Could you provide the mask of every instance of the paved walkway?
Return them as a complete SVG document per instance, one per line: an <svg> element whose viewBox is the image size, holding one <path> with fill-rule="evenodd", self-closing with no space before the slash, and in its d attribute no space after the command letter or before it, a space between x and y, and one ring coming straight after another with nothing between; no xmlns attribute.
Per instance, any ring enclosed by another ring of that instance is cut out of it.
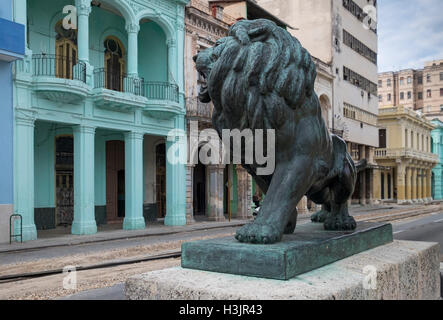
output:
<svg viewBox="0 0 443 320"><path fill-rule="evenodd" d="M61 246L66 246L98 242L115 240L167 235L200 230L242 226L251 220L240 220L234 219L230 221L218 222L198 221L194 224L178 227L174 227L166 226L159 222L148 224L147 228L142 230L125 230L121 229L121 225L115 224L111 224L99 226L97 234L80 236L70 234L70 227L62 227L52 230L48 230L38 231L38 239L36 240L23 243L16 242L11 244L0 244L0 253ZM408 205L387 204L367 206L352 205L350 209L351 215L355 216L357 220L372 219L382 216L399 216L411 214L415 215L432 211L443 210L437 203L430 204ZM299 225L310 221L310 214L299 215L298 221Z"/></svg>

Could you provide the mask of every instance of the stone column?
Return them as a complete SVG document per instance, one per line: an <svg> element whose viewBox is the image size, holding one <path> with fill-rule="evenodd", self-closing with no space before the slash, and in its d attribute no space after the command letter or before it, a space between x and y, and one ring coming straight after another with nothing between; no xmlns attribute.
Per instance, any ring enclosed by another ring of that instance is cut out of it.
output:
<svg viewBox="0 0 443 320"><path fill-rule="evenodd" d="M366 170L364 170L359 174L360 176L360 204L362 205L366 205ZM362 149L364 149L363 147Z"/></svg>
<svg viewBox="0 0 443 320"><path fill-rule="evenodd" d="M429 201L432 201L432 170L430 169L427 170L428 173L427 178L428 178L427 183L428 188L427 189L428 193L427 194Z"/></svg>
<svg viewBox="0 0 443 320"><path fill-rule="evenodd" d="M369 169L369 175L370 175L369 179L369 183L368 187L369 191L369 198L367 201L367 202L369 205L373 205L374 203L374 169Z"/></svg>
<svg viewBox="0 0 443 320"><path fill-rule="evenodd" d="M417 187L417 201L419 202L423 202L423 170L420 168L417 173L418 178Z"/></svg>
<svg viewBox="0 0 443 320"><path fill-rule="evenodd" d="M176 57L175 59L177 49L177 45L175 39L172 39L172 38L167 40L168 60L168 79L170 83L172 83L177 82L175 69L176 63Z"/></svg>
<svg viewBox="0 0 443 320"><path fill-rule="evenodd" d="M90 1L80 0L76 0L76 4L78 20L78 26L77 24L78 30L77 36L78 40L77 42L78 48L78 57L79 61L83 61L84 62L89 63L89 15L91 11Z"/></svg>
<svg viewBox="0 0 443 320"><path fill-rule="evenodd" d="M97 232L97 227L95 219L95 206L94 191L95 163L94 159L95 149L95 127L81 125L73 127L74 139L74 219L72 225L72 234L80 235L93 234Z"/></svg>
<svg viewBox="0 0 443 320"><path fill-rule="evenodd" d="M140 28L139 23L130 22L126 24L126 30L128 33L128 50L127 59L128 63L127 72L129 76L134 77L138 77L138 35Z"/></svg>
<svg viewBox="0 0 443 320"><path fill-rule="evenodd" d="M424 202L428 202L429 201L428 198L427 193L428 195L427 188L427 184L428 171L427 169L423 169L423 175L424 175L422 179L422 198Z"/></svg>
<svg viewBox="0 0 443 320"><path fill-rule="evenodd" d="M193 186L194 180L193 182L194 172L194 165L188 165L190 164L186 165L186 222L187 224L191 224L195 223L193 208Z"/></svg>
<svg viewBox="0 0 443 320"><path fill-rule="evenodd" d="M250 201L248 201L248 174L246 170L240 165L236 165L237 181L238 204L237 217L239 219L246 219L250 218L251 214L250 205Z"/></svg>
<svg viewBox="0 0 443 320"><path fill-rule="evenodd" d="M374 171L374 182L373 180L374 197L376 201L380 201L381 199L381 181L380 170L376 169Z"/></svg>
<svg viewBox="0 0 443 320"><path fill-rule="evenodd" d="M223 186L224 180L223 178L224 166L216 165L208 165L209 177L209 209L208 216L209 220L214 221L223 221L225 220L223 208Z"/></svg>
<svg viewBox="0 0 443 320"><path fill-rule="evenodd" d="M406 173L406 193L405 197L407 202L410 203L411 203L412 199L412 188L411 184L412 176L412 168L408 167L407 166Z"/></svg>
<svg viewBox="0 0 443 320"><path fill-rule="evenodd" d="M146 228L143 212L143 140L144 136L143 133L135 132L126 132L124 136L125 138L125 216L123 224L123 229L128 230L137 230Z"/></svg>
<svg viewBox="0 0 443 320"><path fill-rule="evenodd" d="M15 196L14 213L22 215L23 231L23 241L33 240L37 239L37 232L34 220L34 125L35 121L34 117L21 116L23 113L16 113L15 142L15 157L14 161L15 183Z"/></svg>
<svg viewBox="0 0 443 320"><path fill-rule="evenodd" d="M415 202L413 203L417 202L417 168L411 168L412 174L412 182L411 186L412 188L412 192L411 201Z"/></svg>
<svg viewBox="0 0 443 320"><path fill-rule="evenodd" d="M309 211L307 207L307 201L308 201L306 196L304 196L300 201L297 206L298 215L299 214L309 214Z"/></svg>
<svg viewBox="0 0 443 320"><path fill-rule="evenodd" d="M167 137L166 146L166 210L165 225L172 226L182 226L186 225L186 170L185 166L187 158L187 143L186 135L183 130L184 126L184 115L175 116L175 128L181 129L171 133L171 135Z"/></svg>
<svg viewBox="0 0 443 320"><path fill-rule="evenodd" d="M403 163L397 163L397 175L396 179L397 187L397 204L401 204L405 203L405 198L406 200L405 193L405 179L406 169Z"/></svg>

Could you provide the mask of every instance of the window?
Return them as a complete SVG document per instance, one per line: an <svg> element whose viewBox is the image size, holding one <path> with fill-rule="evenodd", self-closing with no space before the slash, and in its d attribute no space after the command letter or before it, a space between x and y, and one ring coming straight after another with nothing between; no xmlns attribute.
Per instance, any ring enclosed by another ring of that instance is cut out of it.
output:
<svg viewBox="0 0 443 320"><path fill-rule="evenodd" d="M402 76L400 79L400 85L404 85L404 79Z"/></svg>
<svg viewBox="0 0 443 320"><path fill-rule="evenodd" d="M387 79L387 86L390 87L391 87L391 79Z"/></svg>
<svg viewBox="0 0 443 320"><path fill-rule="evenodd" d="M400 95L400 100L404 100L404 92L401 92Z"/></svg>
<svg viewBox="0 0 443 320"><path fill-rule="evenodd" d="M374 83L365 78L359 74L345 67L343 67L343 79L358 87L375 96L377 95L377 84Z"/></svg>
<svg viewBox="0 0 443 320"><path fill-rule="evenodd" d="M391 101L391 94L388 94L388 96L387 100L390 101Z"/></svg>
<svg viewBox="0 0 443 320"><path fill-rule="evenodd" d="M382 102L383 100L383 96L381 95L379 95L379 102Z"/></svg>
<svg viewBox="0 0 443 320"><path fill-rule="evenodd" d="M381 89L382 85L382 80L379 80L378 83L378 85Z"/></svg>
<svg viewBox="0 0 443 320"><path fill-rule="evenodd" d="M412 83L412 77L408 77L407 79L407 83L410 84Z"/></svg>
<svg viewBox="0 0 443 320"><path fill-rule="evenodd" d="M440 111L443 112L443 104L441 105L440 106Z"/></svg>
<svg viewBox="0 0 443 320"><path fill-rule="evenodd" d="M377 53L373 51L368 47L353 36L345 30L343 28L343 43L367 59L375 64L377 63Z"/></svg>
<svg viewBox="0 0 443 320"><path fill-rule="evenodd" d="M125 71L124 50L122 43L116 38L110 36L104 41L105 55L105 60L104 64L105 68L105 74L106 88L111 90L118 91L123 91L123 79Z"/></svg>
<svg viewBox="0 0 443 320"><path fill-rule="evenodd" d="M60 21L55 25L56 37L56 50L55 48L56 56L56 62L55 60L56 68L56 75L58 78L73 79L73 69L77 62L77 30L68 30L64 29L62 25L62 21Z"/></svg>
<svg viewBox="0 0 443 320"><path fill-rule="evenodd" d="M428 83L431 82L431 76L432 75L428 74L426 75L426 79Z"/></svg>
<svg viewBox="0 0 443 320"><path fill-rule="evenodd" d="M422 100L423 98L423 93L422 92L418 92L417 95L418 100Z"/></svg>
<svg viewBox="0 0 443 320"><path fill-rule="evenodd" d="M423 76L418 76L417 81L418 84L423 84Z"/></svg>
<svg viewBox="0 0 443 320"><path fill-rule="evenodd" d="M427 91L427 97L430 98L432 97L432 92L429 88Z"/></svg>
<svg viewBox="0 0 443 320"><path fill-rule="evenodd" d="M379 148L386 148L386 129L379 129Z"/></svg>
<svg viewBox="0 0 443 320"><path fill-rule="evenodd" d="M440 96L443 96L443 88L440 88Z"/></svg>
<svg viewBox="0 0 443 320"><path fill-rule="evenodd" d="M440 81L443 81L443 72L441 72L440 75Z"/></svg>
<svg viewBox="0 0 443 320"><path fill-rule="evenodd" d="M412 93L410 91L407 93L408 99L410 99L412 98Z"/></svg>

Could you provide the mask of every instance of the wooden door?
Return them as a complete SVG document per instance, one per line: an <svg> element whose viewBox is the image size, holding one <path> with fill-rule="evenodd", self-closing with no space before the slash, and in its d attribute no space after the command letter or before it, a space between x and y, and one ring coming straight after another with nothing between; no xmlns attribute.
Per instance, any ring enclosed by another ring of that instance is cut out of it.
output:
<svg viewBox="0 0 443 320"><path fill-rule="evenodd" d="M121 178L124 173L125 164L124 159L124 141L107 141L106 144L106 201L107 221L112 222L121 221L124 215L121 214L122 198L122 190L124 190L124 179ZM120 216L119 213L119 201L120 203ZM120 198L119 195L119 190L120 192Z"/></svg>

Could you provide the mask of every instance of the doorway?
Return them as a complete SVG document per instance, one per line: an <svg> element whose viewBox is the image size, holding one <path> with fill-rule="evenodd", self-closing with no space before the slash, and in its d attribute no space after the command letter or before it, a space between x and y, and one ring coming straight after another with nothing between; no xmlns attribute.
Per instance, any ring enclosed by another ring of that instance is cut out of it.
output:
<svg viewBox="0 0 443 320"><path fill-rule="evenodd" d="M156 146L156 192L157 214L157 218L164 218L166 215L166 145L163 143Z"/></svg>
<svg viewBox="0 0 443 320"><path fill-rule="evenodd" d="M72 224L74 213L74 199L73 160L73 135L67 135L65 136L60 136L56 137L55 146L55 167L56 217L56 224L66 226Z"/></svg>
<svg viewBox="0 0 443 320"><path fill-rule="evenodd" d="M194 167L193 188L193 200L194 216L202 216L206 214L206 169L205 165L199 163Z"/></svg>
<svg viewBox="0 0 443 320"><path fill-rule="evenodd" d="M117 222L121 222L125 215L125 170L124 143L123 141L115 140L115 141L106 141L106 203L107 221L108 223Z"/></svg>

